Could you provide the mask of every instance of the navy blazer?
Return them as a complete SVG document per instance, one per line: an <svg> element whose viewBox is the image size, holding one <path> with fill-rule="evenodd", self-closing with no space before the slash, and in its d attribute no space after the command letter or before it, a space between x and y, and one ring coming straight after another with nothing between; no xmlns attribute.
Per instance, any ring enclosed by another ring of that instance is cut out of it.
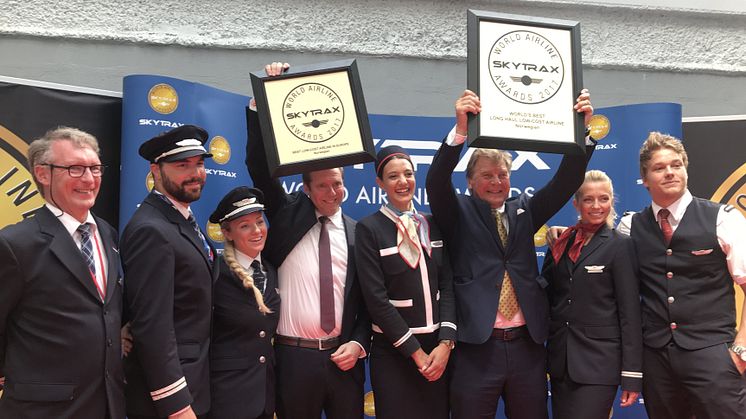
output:
<svg viewBox="0 0 746 419"><path fill-rule="evenodd" d="M286 193L279 179L270 176L257 113L247 108L248 139L247 143L246 164L255 186L263 191L265 199L265 213L270 223L270 232L262 256L271 262L275 267L279 268L287 256L313 226L318 223L314 205L310 198L303 192ZM344 223L348 246L348 254L345 293L341 330L341 342L357 341L368 352L370 346L371 326L370 318L363 302L355 265L355 221L343 214Z"/></svg>
<svg viewBox="0 0 746 419"><path fill-rule="evenodd" d="M631 238L602 225L587 245L583 247L578 260L573 264L567 256L567 249L557 265L550 250L547 254L542 272L549 284L547 289L550 305L551 320L548 347L549 372L554 379L569 376L575 383L605 385L621 385L624 390L640 392L642 388L642 335L639 286L634 260L635 256Z"/></svg>
<svg viewBox="0 0 746 419"><path fill-rule="evenodd" d="M146 197L125 228L121 240L122 256L128 279L125 283L125 299L135 344L133 350L125 360L127 410L129 414L156 416L166 416L190 404L197 415L208 413L210 404L209 377L209 347L212 309L212 287L218 271L218 264L211 265L196 232L179 211L152 192ZM186 378L186 386L179 385L182 378Z"/></svg>
<svg viewBox="0 0 746 419"><path fill-rule="evenodd" d="M0 416L10 418L100 418L105 416L108 408L110 418L121 419L125 416L124 393L124 376L122 371L120 338L122 303L122 271L119 258L116 231L99 217L95 218L102 241L101 248L107 259L106 301L101 300L88 268L77 245L63 225L47 207L41 207L34 216L0 231L0 343L0 374L5 376L5 390L0 401Z"/></svg>
<svg viewBox="0 0 746 419"><path fill-rule="evenodd" d="M210 351L211 406L210 417L215 418L253 419L265 415L273 415L275 408L275 379L274 366L275 362L272 341L279 319L280 297L277 291L277 282L276 271L266 260L261 264L266 271L266 286L263 294L265 305L273 312L265 315L259 311L253 290L245 288L242 282L221 258L220 274L214 288L214 304L212 337Z"/></svg>
<svg viewBox="0 0 746 419"><path fill-rule="evenodd" d="M426 186L434 219L445 235L452 262L458 319L458 340L468 343L479 344L486 342L492 333L498 308L499 297L505 270L509 273L531 337L537 343L543 343L547 338L549 313L545 290L546 284L539 276L533 236L567 201L583 182L586 165L592 154L594 146L586 146L586 156L565 155L554 177L531 197L525 194L506 200L504 209L508 219L508 239L507 248L502 245L489 204L473 195L457 195L451 181L451 175L458 162L463 145L451 146L444 141L433 160L427 177Z"/></svg>

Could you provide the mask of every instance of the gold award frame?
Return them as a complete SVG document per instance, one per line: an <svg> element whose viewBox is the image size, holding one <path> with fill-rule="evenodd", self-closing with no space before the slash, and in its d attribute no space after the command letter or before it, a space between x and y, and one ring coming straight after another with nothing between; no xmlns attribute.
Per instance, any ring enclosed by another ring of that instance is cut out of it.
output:
<svg viewBox="0 0 746 419"><path fill-rule="evenodd" d="M580 30L578 22L469 10L467 14L467 86L480 97L482 108L481 114L469 118L469 146L573 154L585 154L583 115L574 111L575 100L582 87L582 63L580 49Z"/></svg>
<svg viewBox="0 0 746 419"><path fill-rule="evenodd" d="M354 59L335 62L295 68L277 77L269 77L262 71L251 74L258 114L270 170L274 176L280 176L374 161L374 148L362 91Z"/></svg>

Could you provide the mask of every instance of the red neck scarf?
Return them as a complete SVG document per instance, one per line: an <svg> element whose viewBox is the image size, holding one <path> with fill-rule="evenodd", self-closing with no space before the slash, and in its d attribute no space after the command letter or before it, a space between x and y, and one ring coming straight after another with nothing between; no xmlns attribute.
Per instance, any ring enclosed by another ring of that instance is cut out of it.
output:
<svg viewBox="0 0 746 419"><path fill-rule="evenodd" d="M570 237L573 232L577 232L574 240L568 252L568 256L573 263L577 261L580 255L585 239L593 235L605 223L594 224L596 225L578 222L577 224L566 229L560 236L551 248L553 259L558 264L564 252Z"/></svg>

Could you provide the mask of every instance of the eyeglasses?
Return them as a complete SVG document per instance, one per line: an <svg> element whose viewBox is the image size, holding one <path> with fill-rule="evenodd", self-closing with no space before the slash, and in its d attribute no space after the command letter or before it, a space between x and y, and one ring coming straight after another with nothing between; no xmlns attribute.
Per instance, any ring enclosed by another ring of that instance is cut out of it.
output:
<svg viewBox="0 0 746 419"><path fill-rule="evenodd" d="M66 169L70 177L74 178L78 178L82 177L85 173L88 168L94 177L101 177L105 171L106 165L98 165L86 166L80 165L60 166L52 164L43 164L53 168L62 169Z"/></svg>

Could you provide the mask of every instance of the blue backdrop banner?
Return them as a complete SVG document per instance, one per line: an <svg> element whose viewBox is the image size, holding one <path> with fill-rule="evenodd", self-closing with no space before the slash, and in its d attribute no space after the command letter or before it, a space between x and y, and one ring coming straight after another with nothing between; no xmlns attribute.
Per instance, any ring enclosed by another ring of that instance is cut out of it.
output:
<svg viewBox="0 0 746 419"><path fill-rule="evenodd" d="M161 132L182 124L195 124L204 127L210 135L210 151L216 156L206 162L208 179L202 198L191 206L198 219L218 248L223 247L217 226L207 224L207 218L223 195L236 185L252 185L244 164L246 135L245 108L250 98L199 84L161 76L138 75L125 77L123 93L122 154L120 225L122 229L152 185L148 163L137 154L139 144ZM589 167L606 171L613 180L618 201L616 207L618 213L640 209L649 203L649 196L641 184L638 167L638 150L649 132L654 130L681 137L681 105L665 103L633 105L597 109L593 132L600 140ZM425 212L429 211L428 197L424 187L427 170L442 140L454 124L453 117L424 117L369 115L376 149L390 145L400 145L409 151L416 170L417 190L414 198L416 207ZM373 162L345 168L346 195L343 205L344 212L357 219L376 211L385 200L385 196L375 184ZM513 169L511 177L511 197L523 193L532 194L554 175L562 155L519 151L513 153ZM453 175L453 182L459 193L466 193L465 167L472 150L466 149ZM641 402L631 408L621 409L616 401L612 418L646 418ZM549 223L561 225L575 224L576 214L569 202ZM284 188L289 192L303 189L300 176L283 177ZM541 231L535 238L537 256L541 264L546 248Z"/></svg>

